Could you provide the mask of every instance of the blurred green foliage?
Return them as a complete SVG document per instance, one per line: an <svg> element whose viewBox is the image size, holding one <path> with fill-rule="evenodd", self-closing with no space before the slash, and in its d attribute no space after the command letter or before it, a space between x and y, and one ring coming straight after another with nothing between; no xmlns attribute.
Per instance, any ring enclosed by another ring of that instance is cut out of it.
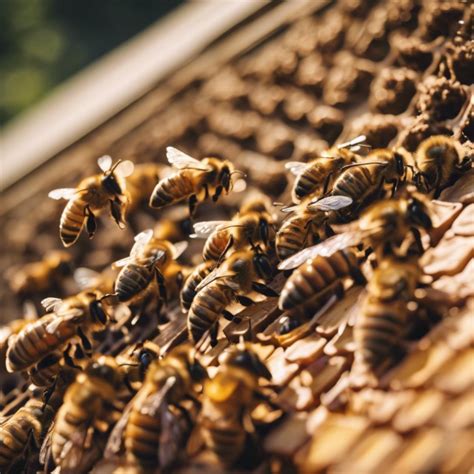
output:
<svg viewBox="0 0 474 474"><path fill-rule="evenodd" d="M0 0L0 123L4 123L43 97L55 86L91 62L141 31L182 2L182 0Z"/></svg>

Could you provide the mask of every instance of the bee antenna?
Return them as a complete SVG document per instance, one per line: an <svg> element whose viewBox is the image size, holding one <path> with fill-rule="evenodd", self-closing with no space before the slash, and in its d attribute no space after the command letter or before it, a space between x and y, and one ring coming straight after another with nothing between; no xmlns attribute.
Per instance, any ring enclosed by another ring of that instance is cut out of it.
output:
<svg viewBox="0 0 474 474"><path fill-rule="evenodd" d="M112 174L117 167L122 161L120 158L109 170L106 171L108 172L104 172L104 174L109 173L107 174Z"/></svg>

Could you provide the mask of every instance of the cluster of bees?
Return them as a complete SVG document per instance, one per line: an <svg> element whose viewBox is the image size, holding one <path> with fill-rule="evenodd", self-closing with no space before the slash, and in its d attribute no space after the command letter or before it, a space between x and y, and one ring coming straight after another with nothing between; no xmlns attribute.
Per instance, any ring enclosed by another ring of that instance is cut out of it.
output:
<svg viewBox="0 0 474 474"><path fill-rule="evenodd" d="M178 240L173 222L159 221L156 227L137 234L129 255L98 274L82 267L74 273L83 290L63 299L49 296L41 301L46 313L39 318L15 320L3 329L1 354L7 371L23 373L35 395L20 408L0 419L0 469L9 470L27 452L39 452L38 464L62 472L86 472L101 458L118 459L138 469L170 468L195 453L205 452L203 459L230 468L260 457L253 412L262 403L275 412L271 375L250 340L254 339L251 316L247 318L247 331L221 355L218 367L206 368L201 359L206 349L216 345L220 339L237 340L228 330L242 321L234 305L253 306L257 299L275 298L282 313L276 343L301 335L347 287L347 281L366 286L356 307L354 329L357 364L376 377L379 365L389 359L402 340L409 320L431 304L422 287L429 285L418 262L432 231L429 199L472 166L472 152L453 138L435 135L423 141L413 155L402 149L366 150L363 136L331 149L307 163L292 162L285 165L295 178L292 194L293 203L282 207L262 195L249 195L231 220L195 222L191 238L205 239L201 262L189 267L178 262L188 244ZM176 171L164 175L163 166L153 163L134 166L130 161L113 162L108 155L97 160L102 173L83 179L76 188L53 190L49 197L68 200L58 226L63 246L72 247L84 229L92 239L97 229L97 217L108 209L113 220L122 228L143 201L158 209L187 200L191 219L199 203L245 189L245 176L229 161L216 158L195 159L172 147L167 149L168 162ZM188 340L166 351L147 339L115 357L98 352L97 336L113 325L133 325L152 304L156 308L157 324L166 318L166 308L179 303L188 328ZM28 266L10 282L17 293L47 290L71 270L71 258L63 251L48 255L44 261ZM275 286L278 271L288 278L281 289ZM221 329L223 320L234 322Z"/></svg>

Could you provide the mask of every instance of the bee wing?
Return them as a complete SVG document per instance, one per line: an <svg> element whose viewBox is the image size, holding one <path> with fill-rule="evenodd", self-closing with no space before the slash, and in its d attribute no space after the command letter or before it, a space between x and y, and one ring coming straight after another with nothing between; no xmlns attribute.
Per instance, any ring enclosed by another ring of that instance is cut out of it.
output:
<svg viewBox="0 0 474 474"><path fill-rule="evenodd" d="M232 191L236 193L237 193L245 191L247 184L245 180L241 178L239 180L238 178L234 184L233 182Z"/></svg>
<svg viewBox="0 0 474 474"><path fill-rule="evenodd" d="M62 323L63 323L69 319L78 316L82 314L82 311L81 311L77 309L73 311L72 310L68 317L64 317L61 315L56 315L54 319L46 326L46 332L50 334L54 334Z"/></svg>
<svg viewBox="0 0 474 474"><path fill-rule="evenodd" d="M314 210L327 211L334 211L350 206L353 202L352 198L347 196L339 195L335 195L333 196L329 196L315 201L311 201L308 205L308 209Z"/></svg>
<svg viewBox="0 0 474 474"><path fill-rule="evenodd" d="M217 221L205 221L194 224L193 227L195 233L191 236L194 238L207 238L212 232L220 227L225 225L229 225L232 221L221 221L215 220Z"/></svg>
<svg viewBox="0 0 474 474"><path fill-rule="evenodd" d="M63 302L63 300L59 298L53 297L47 297L41 301L41 304L46 311L49 312L56 311Z"/></svg>
<svg viewBox="0 0 474 474"><path fill-rule="evenodd" d="M30 321L34 320L38 317L38 313L35 306L33 302L29 300L27 300L23 305L23 309L24 319Z"/></svg>
<svg viewBox="0 0 474 474"><path fill-rule="evenodd" d="M166 147L166 153L168 162L174 167L178 169L182 169L191 168L200 170L205 171L209 171L209 168L196 159L173 147Z"/></svg>
<svg viewBox="0 0 474 474"><path fill-rule="evenodd" d="M119 260L112 263L112 268L120 268L126 265L133 260L132 259L130 256Z"/></svg>
<svg viewBox="0 0 474 474"><path fill-rule="evenodd" d="M167 405L163 405L161 412L161 428L159 446L159 453L158 451L160 467L165 470L174 462L178 459L181 450L185 443L190 431L190 423L182 412L174 413L171 411Z"/></svg>
<svg viewBox="0 0 474 474"><path fill-rule="evenodd" d="M153 236L153 230L151 229L145 229L147 230L141 232L134 237L135 244L133 246L130 253L131 256L135 255L150 241Z"/></svg>
<svg viewBox="0 0 474 474"><path fill-rule="evenodd" d="M109 155L105 155L99 158L98 158L97 162L100 169L104 172L108 171L111 167L112 165L112 159Z"/></svg>
<svg viewBox="0 0 474 474"><path fill-rule="evenodd" d="M123 178L125 178L129 176L133 173L135 166L133 162L129 160L124 160L126 161L121 161L116 167L114 171L117 175Z"/></svg>
<svg viewBox="0 0 474 474"><path fill-rule="evenodd" d="M76 188L59 188L54 190L53 190L48 193L48 197L52 199L57 200L63 199L68 200L72 199L75 195L77 191L76 192Z"/></svg>
<svg viewBox="0 0 474 474"><path fill-rule="evenodd" d="M186 241L181 241L173 244L173 259L175 260L179 258L184 252L187 248L188 246L188 242Z"/></svg>
<svg viewBox="0 0 474 474"><path fill-rule="evenodd" d="M296 268L300 266L309 259L319 256L328 257L332 255L336 252L358 244L361 240L363 236L363 233L357 230L353 230L332 236L320 243L311 247L306 248L283 261L278 265L278 269L283 270L288 270Z"/></svg>
<svg viewBox="0 0 474 474"><path fill-rule="evenodd" d="M78 267L74 272L73 278L76 283L81 290L95 286L100 277L100 273L88 268L82 267Z"/></svg>
<svg viewBox="0 0 474 474"><path fill-rule="evenodd" d="M347 142L337 145L337 148L341 149L344 148L348 148L355 147L360 144L366 141L366 136L364 135L360 135Z"/></svg>
<svg viewBox="0 0 474 474"><path fill-rule="evenodd" d="M157 415L163 404L170 389L176 382L176 378L177 377L173 376L168 378L163 386L155 393L149 395L141 406L140 413L144 415L153 417Z"/></svg>
<svg viewBox="0 0 474 474"><path fill-rule="evenodd" d="M298 176L304 172L307 167L307 163L299 162L289 162L285 163L285 169L289 170L293 175Z"/></svg>

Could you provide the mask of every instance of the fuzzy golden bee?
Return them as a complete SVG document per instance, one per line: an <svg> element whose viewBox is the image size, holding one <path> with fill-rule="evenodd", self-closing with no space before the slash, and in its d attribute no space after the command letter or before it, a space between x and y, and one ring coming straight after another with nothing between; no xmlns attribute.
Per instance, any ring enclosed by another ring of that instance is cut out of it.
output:
<svg viewBox="0 0 474 474"><path fill-rule="evenodd" d="M36 321L28 323L18 334L10 336L6 359L6 366L9 373L29 369L49 355L57 351L62 351L74 340L83 352L89 352L91 348L90 336L94 332L105 328L108 318L100 300L102 294L92 291L85 291L63 300L56 298L46 298L42 303L47 311L51 311Z"/></svg>
<svg viewBox="0 0 474 474"><path fill-rule="evenodd" d="M253 425L249 414L262 398L257 396L259 387L259 377L271 380L271 374L257 355L248 347L242 347L240 343L237 347L232 347L226 354L214 378L204 381L203 402L198 424L206 448L215 456L218 463L227 468L233 466L243 454L246 441L250 435L246 428Z"/></svg>
<svg viewBox="0 0 474 474"><path fill-rule="evenodd" d="M279 303L279 308L289 314L305 318L311 317L326 297L336 294L342 296L343 287L342 283L345 278L350 277L359 284L365 283L365 279L359 268L360 262L354 252L346 250L340 250L327 257L317 256L308 260L293 272L286 282L281 292Z"/></svg>
<svg viewBox="0 0 474 474"><path fill-rule="evenodd" d="M134 166L131 161L119 161L113 165L111 156L104 156L98 159L98 164L103 173L86 178L80 182L76 188L62 188L51 191L48 196L54 200L66 199L68 202L61 216L59 228L61 241L65 247L70 247L76 242L84 226L90 238L94 235L97 227L96 216L109 206L111 215L118 225L122 227L127 200L125 194L125 178L133 172Z"/></svg>
<svg viewBox="0 0 474 474"><path fill-rule="evenodd" d="M259 198L250 200L243 204L239 212L229 221L213 221L201 222L194 225L195 232L194 237L201 238L207 238L203 250L203 259L217 261L221 260L230 249L234 251L242 250L247 247L253 248L257 245L265 249L269 249L274 239L274 232L275 220L268 209L268 205L264 199Z"/></svg>
<svg viewBox="0 0 474 474"><path fill-rule="evenodd" d="M62 280L71 274L73 270L72 257L64 251L49 251L41 261L28 264L19 269L15 269L9 277L9 283L12 291L21 296L31 295L44 293L61 287Z"/></svg>
<svg viewBox="0 0 474 474"><path fill-rule="evenodd" d="M424 140L418 147L415 154L416 171L414 179L418 189L422 192L427 193L433 191L437 191L446 186L454 176L470 169L473 161L473 156L468 154L464 157L458 142L448 136L436 135Z"/></svg>
<svg viewBox="0 0 474 474"><path fill-rule="evenodd" d="M265 254L251 249L234 253L224 261L222 265L204 279L196 289L197 293L190 307L187 318L189 334L193 341L197 342L207 330L211 330L211 343L215 345L219 318L222 314L228 320L236 319L226 309L232 302L236 301L245 306L253 304L252 300L245 295L253 290L266 296L279 296L276 292L264 283L271 281L275 272L269 257Z"/></svg>
<svg viewBox="0 0 474 474"><path fill-rule="evenodd" d="M132 463L142 466L155 467L159 465L164 469L177 459L182 448L192 428L191 421L194 416L187 408L186 401L194 405L197 395L195 386L207 377L206 371L195 357L195 350L188 342L172 349L163 359L158 359L152 362L146 375L143 385L137 394L131 401L111 434L105 455L115 455L124 447L127 460ZM188 412L185 417L183 412Z"/></svg>
<svg viewBox="0 0 474 474"><path fill-rule="evenodd" d="M235 182L231 179L233 174L244 175L239 171L234 169L233 164L229 161L216 158L206 158L199 161L172 147L167 147L167 158L169 163L178 170L177 173L158 182L151 195L149 204L153 208L159 208L182 201L187 199L191 217L194 213L197 203L211 197L215 203L222 193L228 194L231 190L235 192L243 191L245 184L244 180L240 179Z"/></svg>
<svg viewBox="0 0 474 474"><path fill-rule="evenodd" d="M83 372L79 373L73 383L68 388L64 396L64 402L57 414L51 437L51 453L55 463L62 468L74 469L78 472L85 452L96 449L97 458L102 454L98 442L98 435L107 432L120 417L120 411L117 405L117 394L123 383L123 375L114 358L109 356L101 356L90 361Z"/></svg>
<svg viewBox="0 0 474 474"><path fill-rule="evenodd" d="M366 287L367 292L359 309L354 327L354 339L356 346L356 357L365 366L372 370L388 356L389 356L400 343L406 333L408 319L410 314L409 303L414 300L415 291L423 273L416 257L402 259L393 257L386 257L380 263Z"/></svg>
<svg viewBox="0 0 474 474"><path fill-rule="evenodd" d="M120 302L131 304L141 303L146 305L149 300L155 296L166 303L167 297L164 273L172 263L187 247L187 242L182 242L174 245L168 241L154 238L153 230L149 229L142 232L135 237L135 243L128 257L113 263L116 268L122 267L115 281L114 293ZM177 296L180 291L176 291Z"/></svg>
<svg viewBox="0 0 474 474"><path fill-rule="evenodd" d="M298 267L308 260L318 256L329 257L338 251L357 246L361 243L368 249L373 249L376 253L378 260L386 254L397 253L405 254L408 249L407 244L414 243L406 237L412 236L419 252L423 253L423 247L421 242L420 229L429 232L433 226L427 207L423 201L414 196L410 195L396 199L387 199L374 204L364 211L359 219L347 225L344 232L333 236L320 243L299 252L279 264L278 269L283 270L290 270Z"/></svg>

